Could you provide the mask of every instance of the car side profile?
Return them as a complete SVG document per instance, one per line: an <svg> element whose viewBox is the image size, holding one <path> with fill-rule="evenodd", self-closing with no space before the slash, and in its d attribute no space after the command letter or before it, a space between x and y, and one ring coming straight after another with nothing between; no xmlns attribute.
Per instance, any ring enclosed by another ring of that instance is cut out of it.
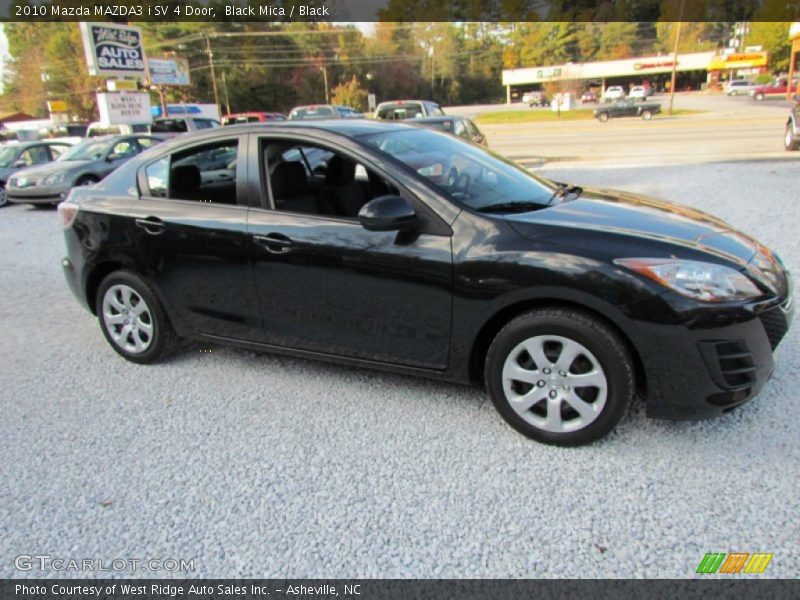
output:
<svg viewBox="0 0 800 600"><path fill-rule="evenodd" d="M90 139L65 151L53 162L20 170L10 177L7 186L7 197L10 204L53 205L62 201L72 187L94 185L123 164L143 151L162 141L160 137L145 135L122 135Z"/></svg>
<svg viewBox="0 0 800 600"><path fill-rule="evenodd" d="M602 106L594 111L595 118L601 122L607 122L610 118L625 117L640 117L644 120L650 120L656 114L660 113L662 104L654 102L641 102L631 99L626 99L607 106Z"/></svg>
<svg viewBox="0 0 800 600"><path fill-rule="evenodd" d="M688 207L623 192L580 187L546 180L483 148L444 133L411 125L362 120L243 125L193 134L165 142L125 164L95 187L75 188L59 209L67 244L62 266L71 291L96 318L111 348L131 362L147 364L165 360L182 337L463 383L482 383L502 417L520 433L547 444L576 445L595 441L613 430L637 394L645 399L648 416L664 418L707 418L725 413L757 395L773 372L773 352L789 328L793 311L791 278L776 254L721 220Z"/></svg>

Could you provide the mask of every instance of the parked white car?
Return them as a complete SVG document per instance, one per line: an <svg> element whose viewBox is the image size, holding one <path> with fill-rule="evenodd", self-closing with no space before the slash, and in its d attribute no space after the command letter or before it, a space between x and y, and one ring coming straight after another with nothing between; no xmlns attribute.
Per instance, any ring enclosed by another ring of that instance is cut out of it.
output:
<svg viewBox="0 0 800 600"><path fill-rule="evenodd" d="M620 86L611 86L606 89L602 99L606 102L609 102L617 100L623 100L626 96L624 89Z"/></svg>
<svg viewBox="0 0 800 600"><path fill-rule="evenodd" d="M643 86L635 86L630 89L628 96L629 99L640 100L645 100L647 96L647 89Z"/></svg>
<svg viewBox="0 0 800 600"><path fill-rule="evenodd" d="M735 96L741 94L745 95L759 86L750 80L734 80L726 83L723 88L724 93L730 96Z"/></svg>

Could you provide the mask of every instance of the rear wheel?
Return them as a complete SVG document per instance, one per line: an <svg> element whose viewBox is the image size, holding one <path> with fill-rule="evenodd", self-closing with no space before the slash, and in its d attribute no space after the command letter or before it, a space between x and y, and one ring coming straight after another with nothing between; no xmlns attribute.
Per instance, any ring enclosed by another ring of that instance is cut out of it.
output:
<svg viewBox="0 0 800 600"><path fill-rule="evenodd" d="M603 122L603 123L608 121L609 117L608 113L605 112L601 112L598 116L598 121Z"/></svg>
<svg viewBox="0 0 800 600"><path fill-rule="evenodd" d="M513 320L498 333L487 354L485 373L487 389L498 411L515 430L537 441L562 446L574 446L590 443L608 434L624 415L633 397L634 383L632 360L624 343L617 334L602 322L582 312L557 309L545 309L523 315Z"/></svg>
<svg viewBox="0 0 800 600"><path fill-rule="evenodd" d="M800 149L800 140L795 139L793 127L791 122L786 125L784 144L787 151L791 151Z"/></svg>
<svg viewBox="0 0 800 600"><path fill-rule="evenodd" d="M148 364L160 361L167 357L175 345L176 335L160 302L145 281L133 273L126 271L119 271L110 274L103 280L98 289L95 306L101 328L107 340L114 350L128 360L142 364Z"/></svg>
<svg viewBox="0 0 800 600"><path fill-rule="evenodd" d="M651 120L653 115L652 111L648 110L644 110L642 113L642 118L645 120Z"/></svg>
<svg viewBox="0 0 800 600"><path fill-rule="evenodd" d="M0 207L2 207L6 206L8 202L7 197L5 186L4 184L0 184Z"/></svg>

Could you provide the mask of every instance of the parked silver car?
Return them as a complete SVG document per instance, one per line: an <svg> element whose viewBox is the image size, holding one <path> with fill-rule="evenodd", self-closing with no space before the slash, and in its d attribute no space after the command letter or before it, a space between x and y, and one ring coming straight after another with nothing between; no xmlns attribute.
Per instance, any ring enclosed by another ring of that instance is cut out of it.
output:
<svg viewBox="0 0 800 600"><path fill-rule="evenodd" d="M57 204L64 199L72 187L95 184L128 160L161 141L158 137L142 135L99 137L79 144L64 152L56 161L39 166L22 169L9 178L6 188L8 203L42 205Z"/></svg>
<svg viewBox="0 0 800 600"><path fill-rule="evenodd" d="M6 145L0 148L0 207L7 205L6 184L11 176L22 169L32 166L48 163L58 158L62 153L70 148L71 144L59 141L37 141Z"/></svg>

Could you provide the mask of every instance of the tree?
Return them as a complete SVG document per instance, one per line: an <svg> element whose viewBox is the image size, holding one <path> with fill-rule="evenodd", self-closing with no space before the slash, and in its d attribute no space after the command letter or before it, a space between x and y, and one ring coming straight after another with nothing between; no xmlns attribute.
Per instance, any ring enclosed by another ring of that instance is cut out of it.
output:
<svg viewBox="0 0 800 600"><path fill-rule="evenodd" d="M332 93L332 103L342 105L361 111L366 110L367 104L368 92L360 86L355 74L350 80L333 88Z"/></svg>

